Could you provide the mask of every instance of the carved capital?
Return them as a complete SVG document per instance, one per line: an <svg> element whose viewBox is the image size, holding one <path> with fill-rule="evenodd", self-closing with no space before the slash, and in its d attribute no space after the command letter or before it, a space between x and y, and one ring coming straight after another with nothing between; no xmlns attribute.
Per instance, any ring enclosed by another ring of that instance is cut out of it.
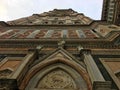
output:
<svg viewBox="0 0 120 90"><path fill-rule="evenodd" d="M102 82L98 81L94 81L93 86L93 90L112 90L111 87L111 82L109 81Z"/></svg>

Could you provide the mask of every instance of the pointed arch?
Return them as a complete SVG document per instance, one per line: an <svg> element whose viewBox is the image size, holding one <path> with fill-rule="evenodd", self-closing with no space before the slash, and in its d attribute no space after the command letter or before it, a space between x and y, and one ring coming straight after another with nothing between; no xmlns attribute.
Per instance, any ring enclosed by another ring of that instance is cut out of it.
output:
<svg viewBox="0 0 120 90"><path fill-rule="evenodd" d="M39 63L30 69L24 79L21 85L20 84L20 89L25 89L25 85L26 87L32 77L38 73L40 71L46 67L57 63L61 63L66 65L72 68L77 72L80 74L78 75L81 75L83 79L84 79L87 84L87 86L88 90L92 90L91 87L92 89L91 84L88 74L84 68L80 66L81 65L75 62L76 61L65 59L67 58L60 57L56 57L51 59L45 60Z"/></svg>
<svg viewBox="0 0 120 90"><path fill-rule="evenodd" d="M73 81L68 83L73 83L73 85L75 82L76 86L74 84L74 89L75 90L82 90L80 89L88 90L87 87L87 85L85 81L82 77L83 76L79 75L79 73L75 71L75 70L68 66L64 64L60 63L57 64L53 64L47 67L46 67L35 75L30 81L26 89L27 90L33 90L34 88L35 86L36 88L37 83L38 85L41 80L42 82L42 78L43 80L45 76L50 75L48 74L55 71L59 71L60 70L68 74L67 77L70 76L68 79L69 81L71 76L72 79L70 80ZM68 82L67 80L66 82Z"/></svg>

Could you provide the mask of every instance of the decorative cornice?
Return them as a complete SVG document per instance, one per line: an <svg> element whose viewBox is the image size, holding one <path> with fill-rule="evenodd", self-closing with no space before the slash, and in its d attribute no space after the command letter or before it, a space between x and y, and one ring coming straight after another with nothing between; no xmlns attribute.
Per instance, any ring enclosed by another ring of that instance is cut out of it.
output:
<svg viewBox="0 0 120 90"><path fill-rule="evenodd" d="M92 49L91 52L92 50L92 55L120 55L120 49Z"/></svg>
<svg viewBox="0 0 120 90"><path fill-rule="evenodd" d="M61 27L64 26L90 26L97 23L105 24L107 22L99 20L95 20L93 21L92 21L88 24L47 24L33 25L12 25L5 23L8 25L10 26L8 27L33 27L40 26L38 27L42 26L40 27L46 26L50 27L51 26L55 26L53 27L58 26L56 27L61 26Z"/></svg>
<svg viewBox="0 0 120 90"><path fill-rule="evenodd" d="M3 27L8 27L10 25L6 23L7 22L1 21L0 22L0 28Z"/></svg>

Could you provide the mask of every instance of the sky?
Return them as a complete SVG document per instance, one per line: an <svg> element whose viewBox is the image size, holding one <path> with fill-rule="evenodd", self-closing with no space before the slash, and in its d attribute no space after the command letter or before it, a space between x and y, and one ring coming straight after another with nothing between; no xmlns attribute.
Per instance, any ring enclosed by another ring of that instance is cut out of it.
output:
<svg viewBox="0 0 120 90"><path fill-rule="evenodd" d="M101 19L102 5L103 0L0 0L0 21L8 21L18 19L24 17L31 16L33 14L38 14L49 11L55 9L68 9L70 8L80 13L85 13L83 14L91 18L96 20L100 20Z"/></svg>

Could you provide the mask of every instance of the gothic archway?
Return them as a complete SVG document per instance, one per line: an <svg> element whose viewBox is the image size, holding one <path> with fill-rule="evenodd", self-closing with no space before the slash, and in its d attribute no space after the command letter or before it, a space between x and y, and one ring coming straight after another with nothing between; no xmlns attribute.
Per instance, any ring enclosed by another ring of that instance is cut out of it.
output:
<svg viewBox="0 0 120 90"><path fill-rule="evenodd" d="M30 85L30 82L33 81L35 81L31 79L35 78L34 77L36 78L37 76L44 76L40 78L39 79L35 79L37 80L41 80L41 78L45 78L43 77L45 76L51 72L51 70L54 71L55 67L53 70L52 67L58 65L58 63L60 63L64 65L63 67L60 67L60 64L59 66L61 71L62 69L64 72L65 73L68 75L70 75L72 79L76 81L75 82L77 81L77 85L79 81L83 79L85 81L87 88L88 89L84 89L84 90L92 90L92 87L90 79L88 74L86 70L79 61L72 56L72 55L67 52L63 50L59 50L55 52L48 57L41 61L37 64L30 68L23 80L20 85L20 89L22 89L22 90L26 88L26 86L29 87L29 84L30 86L33 85L34 84L33 88L34 87L36 87L35 85L38 85L33 83L38 83L38 81L32 82L32 84ZM80 76L82 79L75 78L76 76ZM69 67L69 69L65 68L64 68L65 66L65 65ZM70 70L74 69L72 70L75 70L70 74ZM80 84L82 83L79 83L79 86L81 85L81 86L85 86ZM51 65L54 65L48 68L47 67ZM78 89L79 90L83 90L83 89ZM74 74L77 73L77 75ZM47 71L46 73L44 72ZM39 75L37 74L40 73ZM76 87L79 88L80 88L80 87ZM58 69L58 66L57 67Z"/></svg>
<svg viewBox="0 0 120 90"><path fill-rule="evenodd" d="M76 84L72 78L68 73L61 69L56 69L52 71L42 78L38 83L36 87L36 88L45 89L77 89Z"/></svg>
<svg viewBox="0 0 120 90"><path fill-rule="evenodd" d="M68 66L64 64L58 63L59 64L54 64L47 67L43 69L34 76L30 81L27 87L26 86L26 90L34 90L32 89L41 90L50 90L52 89L57 90L61 89L60 90L64 89L62 90L88 90L87 84L80 74L75 71L75 70Z"/></svg>

